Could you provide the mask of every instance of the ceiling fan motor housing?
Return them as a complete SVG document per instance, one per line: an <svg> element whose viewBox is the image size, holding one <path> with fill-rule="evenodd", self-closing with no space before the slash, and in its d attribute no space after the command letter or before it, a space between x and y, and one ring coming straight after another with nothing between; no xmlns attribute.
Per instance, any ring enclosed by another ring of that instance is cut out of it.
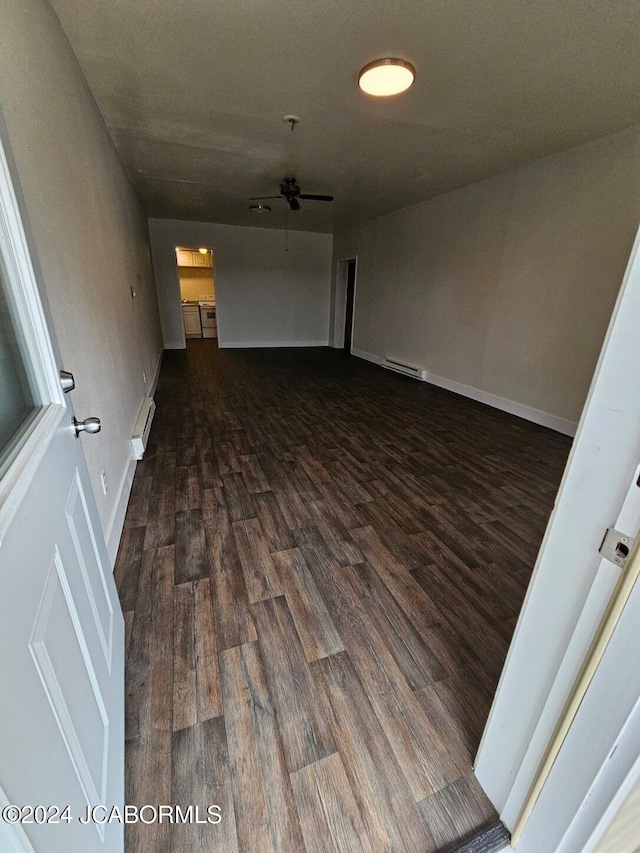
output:
<svg viewBox="0 0 640 853"><path fill-rule="evenodd" d="M286 197L292 196L294 197L299 196L301 191L299 186L296 183L295 177L289 177L285 179L284 183L280 184L281 193Z"/></svg>
<svg viewBox="0 0 640 853"><path fill-rule="evenodd" d="M281 197L285 199L292 211L296 211L300 210L300 206L299 199L329 202L333 200L333 196L314 194L303 194L294 176L287 176L282 183L279 184L280 192L280 196L252 197L250 201L263 201Z"/></svg>

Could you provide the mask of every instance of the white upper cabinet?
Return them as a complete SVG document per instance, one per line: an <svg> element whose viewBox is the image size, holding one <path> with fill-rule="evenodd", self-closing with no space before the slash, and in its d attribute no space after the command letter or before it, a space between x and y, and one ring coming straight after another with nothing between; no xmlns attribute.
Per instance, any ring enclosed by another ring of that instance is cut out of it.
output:
<svg viewBox="0 0 640 853"><path fill-rule="evenodd" d="M212 268L212 252L209 251L205 254L196 249L192 249L176 248L177 261L178 267L201 267Z"/></svg>

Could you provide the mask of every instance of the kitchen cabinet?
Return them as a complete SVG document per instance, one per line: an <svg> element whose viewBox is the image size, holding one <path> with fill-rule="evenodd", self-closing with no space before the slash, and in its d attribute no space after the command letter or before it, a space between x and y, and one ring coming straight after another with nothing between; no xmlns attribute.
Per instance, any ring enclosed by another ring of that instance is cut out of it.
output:
<svg viewBox="0 0 640 853"><path fill-rule="evenodd" d="M198 305L190 306L185 304L182 308L185 334L186 338L202 337L202 330L200 314L200 309Z"/></svg>
<svg viewBox="0 0 640 853"><path fill-rule="evenodd" d="M178 267L199 267L212 268L212 253L203 254L197 250L183 249L177 249L176 254Z"/></svg>
<svg viewBox="0 0 640 853"><path fill-rule="evenodd" d="M192 265L194 266L211 267L211 257L209 253L205 254L196 251L192 253Z"/></svg>

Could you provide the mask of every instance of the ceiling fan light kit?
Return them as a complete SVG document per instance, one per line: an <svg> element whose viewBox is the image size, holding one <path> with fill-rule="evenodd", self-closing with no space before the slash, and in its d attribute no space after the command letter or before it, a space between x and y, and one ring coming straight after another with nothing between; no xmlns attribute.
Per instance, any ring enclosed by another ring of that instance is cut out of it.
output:
<svg viewBox="0 0 640 853"><path fill-rule="evenodd" d="M415 78L415 68L407 61L395 58L383 58L371 62L364 66L360 72L358 80L359 86L365 93L375 97L387 97L399 94L410 88Z"/></svg>

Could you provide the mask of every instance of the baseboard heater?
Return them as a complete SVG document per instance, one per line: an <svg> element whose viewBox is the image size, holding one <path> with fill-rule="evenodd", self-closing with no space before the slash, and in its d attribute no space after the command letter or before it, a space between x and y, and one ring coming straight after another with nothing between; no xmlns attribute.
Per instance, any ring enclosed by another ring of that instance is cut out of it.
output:
<svg viewBox="0 0 640 853"><path fill-rule="evenodd" d="M132 440L133 453L136 460L142 460L147 444L156 405L152 397L146 397L143 402L140 412L135 425Z"/></svg>
<svg viewBox="0 0 640 853"><path fill-rule="evenodd" d="M385 357L381 363L383 367L401 374L415 378L419 380L425 380L427 376L427 370L396 359Z"/></svg>

